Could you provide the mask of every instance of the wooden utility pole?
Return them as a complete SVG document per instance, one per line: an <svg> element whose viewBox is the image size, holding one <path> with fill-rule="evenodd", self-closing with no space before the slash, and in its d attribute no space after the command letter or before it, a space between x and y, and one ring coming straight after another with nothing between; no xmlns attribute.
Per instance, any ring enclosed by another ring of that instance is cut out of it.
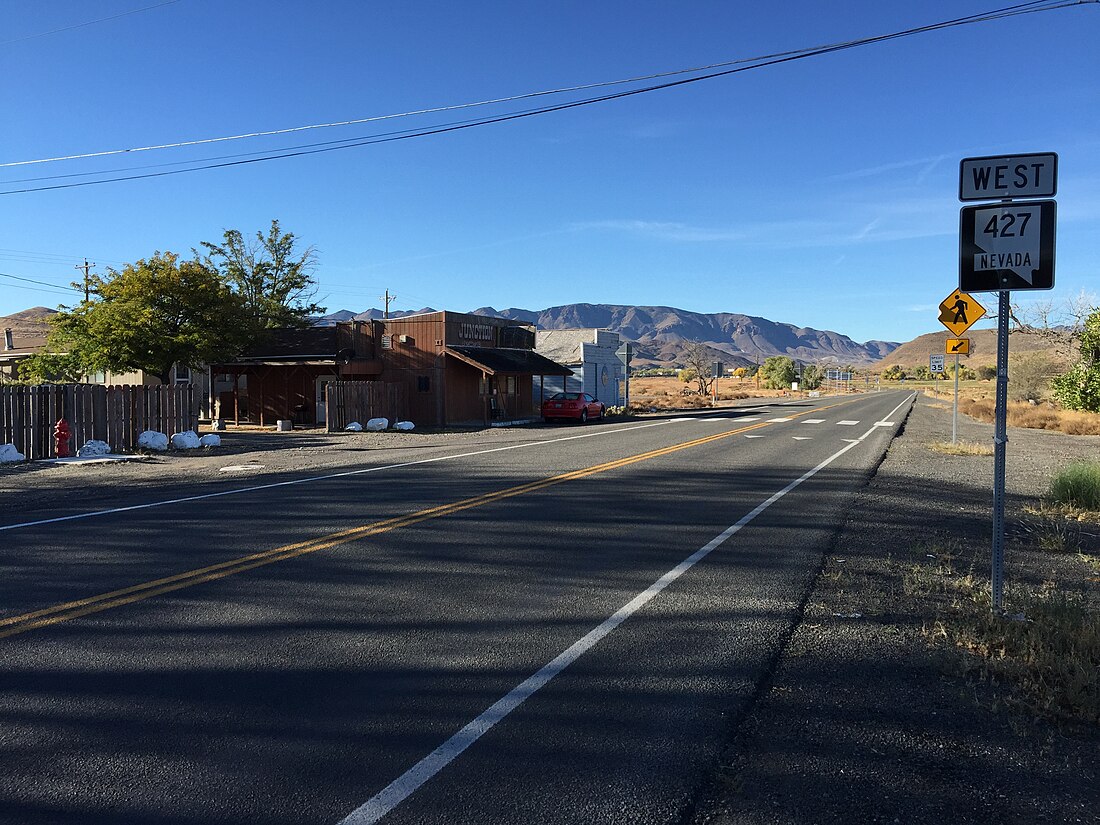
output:
<svg viewBox="0 0 1100 825"><path fill-rule="evenodd" d="M90 298L90 268L96 265L93 263L89 264L88 260L85 257L83 264L79 264L74 266L75 269L83 271L83 279L84 301L88 302Z"/></svg>
<svg viewBox="0 0 1100 825"><path fill-rule="evenodd" d="M396 295L391 295L387 289L384 296L379 296L384 302L384 319L389 319L389 308L391 302L396 301L397 297Z"/></svg>

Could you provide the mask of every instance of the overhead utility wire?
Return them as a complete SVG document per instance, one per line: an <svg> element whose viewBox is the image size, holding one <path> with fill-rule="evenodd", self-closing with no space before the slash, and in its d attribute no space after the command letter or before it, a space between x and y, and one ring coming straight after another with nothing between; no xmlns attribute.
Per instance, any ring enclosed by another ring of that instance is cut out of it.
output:
<svg viewBox="0 0 1100 825"><path fill-rule="evenodd" d="M1100 2L1100 0L1069 0L1051 6L1041 0L990 12L816 49L803 51L750 65L616 93L465 122L394 134L377 135L337 142L344 145L326 145L321 148L299 149L255 158L202 165L183 169L56 185L1 191L0 195L73 188L99 184L167 176L187 172L231 167L273 160L317 154L344 149L459 131L479 126L521 119L540 114L561 111L697 82L806 58L941 29L1086 4Z"/></svg>
<svg viewBox="0 0 1100 825"><path fill-rule="evenodd" d="M0 277L43 286L50 287L52 291L59 292L63 294L69 294L63 290L70 289L76 291L81 291L77 288L72 286L66 287L61 285L18 276L12 275L6 273L0 272ZM31 289L31 287L20 287L18 288ZM9 286L14 287L18 285L9 284Z"/></svg>
<svg viewBox="0 0 1100 825"><path fill-rule="evenodd" d="M870 38L811 47L748 58L744 58L629 78L550 89L485 100L347 120L231 135L120 149L0 163L1 168L177 148L260 137L288 134L309 130L355 125L392 119L507 103L522 100L640 82L789 57L804 56L826 50L874 42L876 38ZM1034 0L987 14L993 15L1012 10L1042 11L1080 3L1098 2L1098 0L1064 0L1056 5L1049 5L1056 0ZM978 22L1000 18L979 14L882 37L901 36L965 22Z"/></svg>
<svg viewBox="0 0 1100 825"><path fill-rule="evenodd" d="M85 27L158 8L180 2L180 0L164 0L166 1L152 5L85 22L75 24L43 32L27 35L12 39L0 41L0 45L6 45L46 36Z"/></svg>

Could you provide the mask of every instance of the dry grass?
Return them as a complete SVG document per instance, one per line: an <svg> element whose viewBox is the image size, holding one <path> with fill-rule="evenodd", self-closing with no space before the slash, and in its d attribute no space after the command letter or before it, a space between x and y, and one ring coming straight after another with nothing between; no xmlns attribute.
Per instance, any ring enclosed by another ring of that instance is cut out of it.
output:
<svg viewBox="0 0 1100 825"><path fill-rule="evenodd" d="M1007 701L1049 718L1100 725L1100 614L1084 596L1060 591L1050 584L1035 588L1017 587L1006 592L1007 612L998 615L991 610L988 580L973 571L956 569L962 548L938 545L916 549L926 561L912 565L903 578L903 592L910 597L934 604L934 617L925 626L925 633L937 643L949 645L965 653L968 671L1004 688ZM1086 566L1091 557L1081 557Z"/></svg>
<svg viewBox="0 0 1100 825"><path fill-rule="evenodd" d="M1033 405L1022 402L1009 402L1007 412L1008 426L1059 431L1071 435L1100 435L1100 414L1062 410L1044 405ZM975 399L960 397L959 408L964 414L981 421L993 423L995 415L995 401L991 398L979 398Z"/></svg>
<svg viewBox="0 0 1100 825"><path fill-rule="evenodd" d="M969 442L959 441L955 443L938 441L928 444L930 450L943 454L958 456L992 456L994 452L992 445Z"/></svg>

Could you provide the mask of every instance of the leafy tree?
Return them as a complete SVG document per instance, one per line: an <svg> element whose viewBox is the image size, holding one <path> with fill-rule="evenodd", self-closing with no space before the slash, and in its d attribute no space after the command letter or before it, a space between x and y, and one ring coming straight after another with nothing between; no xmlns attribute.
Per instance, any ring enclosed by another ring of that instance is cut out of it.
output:
<svg viewBox="0 0 1100 825"><path fill-rule="evenodd" d="M680 381L686 384L689 384L696 380L696 371L690 368L685 368L677 371L677 376Z"/></svg>
<svg viewBox="0 0 1100 825"><path fill-rule="evenodd" d="M883 380L898 381L907 377L904 368L896 364L892 365L882 372L881 377Z"/></svg>
<svg viewBox="0 0 1100 825"><path fill-rule="evenodd" d="M977 375L980 380L991 380L996 378L996 366L992 365L984 365L977 368Z"/></svg>
<svg viewBox="0 0 1100 825"><path fill-rule="evenodd" d="M772 389L789 389L792 383L796 380L797 374L794 362L787 356L773 356L766 359L760 368L760 373L765 382L765 386Z"/></svg>
<svg viewBox="0 0 1100 825"><path fill-rule="evenodd" d="M749 368L743 366L737 368L733 371L733 375L739 379L739 382L743 383L743 382L750 372Z"/></svg>
<svg viewBox="0 0 1100 825"><path fill-rule="evenodd" d="M203 263L221 273L224 278L243 299L253 328L259 330L287 327L304 328L310 326L310 317L324 312L324 307L314 302L318 286L312 275L317 263L317 252L312 246L302 250L295 234L282 231L278 220L273 220L267 234L257 231L255 240L247 239L236 229L224 230L222 244L204 242L200 245L207 251Z"/></svg>
<svg viewBox="0 0 1100 825"><path fill-rule="evenodd" d="M801 389L810 390L814 390L819 388L825 377L825 369L817 365L812 364L804 367L802 371L800 386Z"/></svg>
<svg viewBox="0 0 1100 825"><path fill-rule="evenodd" d="M1078 336L1080 357L1076 364L1068 371L1054 378L1051 383L1053 392L1057 400L1064 406L1071 409L1100 412L1100 310L1094 310L1086 319Z"/></svg>
<svg viewBox="0 0 1100 825"><path fill-rule="evenodd" d="M235 355L246 341L247 324L244 304L215 271L196 260L180 262L177 254L156 252L151 258L124 266L120 271L109 270L106 276L93 275L90 284L92 297L70 310L65 308L52 318L46 352L31 359L22 367L39 380L73 379L97 371L125 372L143 370L168 383L174 363L193 368Z"/></svg>
<svg viewBox="0 0 1100 825"><path fill-rule="evenodd" d="M912 371L912 378L915 380L925 381L933 379L933 375L930 370L929 367L922 364L915 367Z"/></svg>

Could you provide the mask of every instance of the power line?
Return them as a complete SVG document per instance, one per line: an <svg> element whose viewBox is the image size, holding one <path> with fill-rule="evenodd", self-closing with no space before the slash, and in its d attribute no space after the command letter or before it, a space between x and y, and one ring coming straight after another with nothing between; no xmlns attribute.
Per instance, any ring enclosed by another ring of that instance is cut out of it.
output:
<svg viewBox="0 0 1100 825"><path fill-rule="evenodd" d="M0 41L0 45L7 45L85 27L158 8L180 2L180 0L164 0L166 1L149 6L120 13L110 16L67 26L52 30L28 35L8 40Z"/></svg>
<svg viewBox="0 0 1100 825"><path fill-rule="evenodd" d="M1049 0L1037 0L997 10L843 43L791 52L748 65L741 65L716 72L604 95L417 130L409 130L308 145L317 148L295 147L289 150L280 150L257 157L207 164L204 159L190 162L199 164L182 169L122 176L97 180L0 191L1 195L74 188L99 184L151 178L317 154L344 149L446 133L561 111L689 84L798 60L962 25L968 25L1081 5L1100 3L1100 0L1065 0L1053 3Z"/></svg>
<svg viewBox="0 0 1100 825"><path fill-rule="evenodd" d="M978 14L882 36L817 46L747 58L743 58L622 79L569 86L453 105L425 108L417 110L285 128L127 148L0 163L1 168L178 148L260 137L288 134L310 130L356 125L392 119L481 107L552 95L556 95L642 82L668 77L704 72L739 65L759 63L766 65L779 58L806 56L936 29L971 22L983 22L1023 13L1051 10L1071 5L1100 2L1100 0L1032 0L1027 2L986 13Z"/></svg>
<svg viewBox="0 0 1100 825"><path fill-rule="evenodd" d="M64 290L81 291L77 288L72 286L66 287L60 285L0 272L0 277L42 286L49 287L51 291L58 292L62 294L69 294ZM13 284L7 285L12 288L33 289L37 289L32 287L23 287Z"/></svg>

